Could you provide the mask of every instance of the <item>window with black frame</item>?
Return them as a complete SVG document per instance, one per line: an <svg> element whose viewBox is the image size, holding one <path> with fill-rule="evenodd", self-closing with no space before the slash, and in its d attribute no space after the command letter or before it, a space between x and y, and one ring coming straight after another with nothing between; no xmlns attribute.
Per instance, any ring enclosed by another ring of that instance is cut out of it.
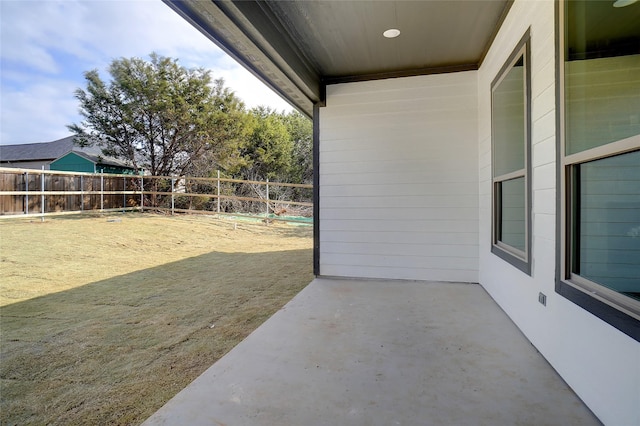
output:
<svg viewBox="0 0 640 426"><path fill-rule="evenodd" d="M640 2L628 0L611 1L566 1L561 8L563 31L563 100L563 139L560 145L563 183L563 247L561 284L569 285L583 293L582 304L590 305L584 296L596 299L607 306L599 306L596 313L630 335L629 327L637 327L640 316Z"/></svg>
<svg viewBox="0 0 640 426"><path fill-rule="evenodd" d="M530 274L530 229L531 219L530 212L531 200L530 177L530 75L529 32L526 33L496 77L491 86L492 94L492 194L493 200L492 223L493 230L492 252L526 273Z"/></svg>

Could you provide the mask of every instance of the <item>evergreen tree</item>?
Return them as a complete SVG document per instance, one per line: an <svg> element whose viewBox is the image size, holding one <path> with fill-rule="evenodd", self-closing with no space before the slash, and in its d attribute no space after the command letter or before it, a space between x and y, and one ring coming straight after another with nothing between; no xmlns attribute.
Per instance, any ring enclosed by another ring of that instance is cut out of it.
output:
<svg viewBox="0 0 640 426"><path fill-rule="evenodd" d="M87 71L85 75L87 86L86 90L79 89L74 93L80 104L80 112L84 119L81 123L70 125L69 129L75 133L80 144L101 146L104 154L127 160L136 168L143 169L153 175L207 174L215 166L233 169L245 163L238 153L250 130L251 121L245 111L243 103L226 87L221 79L213 81L209 72L201 68L189 69L180 66L177 60L152 53L149 62L139 58L122 58L113 60L109 68L112 81L106 82L101 79L97 70Z"/></svg>

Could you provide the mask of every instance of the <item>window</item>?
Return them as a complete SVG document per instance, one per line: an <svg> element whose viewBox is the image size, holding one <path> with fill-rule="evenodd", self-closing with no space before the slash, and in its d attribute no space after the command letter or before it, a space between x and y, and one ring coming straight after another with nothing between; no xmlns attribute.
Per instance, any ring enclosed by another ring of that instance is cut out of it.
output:
<svg viewBox="0 0 640 426"><path fill-rule="evenodd" d="M557 291L634 338L640 339L640 42L640 3L630 4L615 2L568 1L559 7L560 37L560 123L561 211L561 265Z"/></svg>
<svg viewBox="0 0 640 426"><path fill-rule="evenodd" d="M492 97L492 193L493 201L492 224L492 252L526 273L530 274L531 197L530 178L530 72L529 33L528 30L491 85Z"/></svg>

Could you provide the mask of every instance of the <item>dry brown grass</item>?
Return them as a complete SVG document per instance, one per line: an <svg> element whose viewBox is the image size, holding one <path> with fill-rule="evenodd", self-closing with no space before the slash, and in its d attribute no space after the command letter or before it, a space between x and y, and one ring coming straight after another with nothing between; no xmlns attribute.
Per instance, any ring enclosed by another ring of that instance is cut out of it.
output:
<svg viewBox="0 0 640 426"><path fill-rule="evenodd" d="M49 219L44 222L0 222L0 259L2 283L0 290L1 337L0 380L1 387L0 424L139 424L288 301L312 279L311 227L239 223L235 230L233 222L206 218L128 214L114 217Z"/></svg>

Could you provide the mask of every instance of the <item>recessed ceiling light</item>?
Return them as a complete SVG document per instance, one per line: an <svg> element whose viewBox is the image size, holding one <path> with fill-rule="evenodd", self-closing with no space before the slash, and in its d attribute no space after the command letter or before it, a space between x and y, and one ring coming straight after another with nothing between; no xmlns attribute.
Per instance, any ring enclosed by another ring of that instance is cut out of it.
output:
<svg viewBox="0 0 640 426"><path fill-rule="evenodd" d="M637 2L637 0L616 0L613 5L613 7L620 8L628 6Z"/></svg>
<svg viewBox="0 0 640 426"><path fill-rule="evenodd" d="M383 36L387 38L394 38L399 36L400 34L400 30L396 29L389 29L383 32ZM621 0L617 0L619 1Z"/></svg>

